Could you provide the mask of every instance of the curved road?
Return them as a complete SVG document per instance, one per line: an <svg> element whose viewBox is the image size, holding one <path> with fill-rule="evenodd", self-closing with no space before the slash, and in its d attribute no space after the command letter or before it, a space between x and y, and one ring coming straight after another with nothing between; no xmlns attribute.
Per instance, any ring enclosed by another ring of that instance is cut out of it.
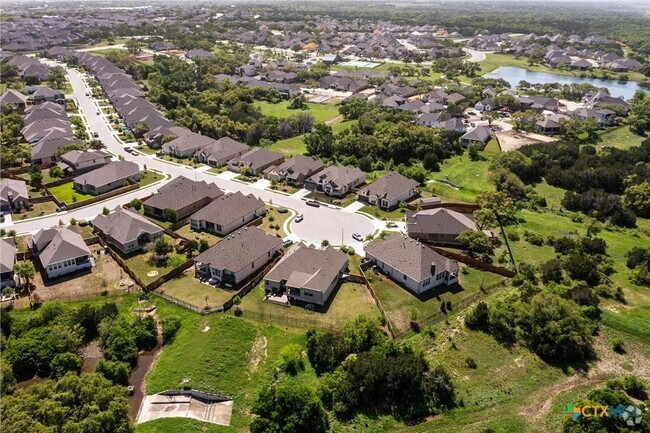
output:
<svg viewBox="0 0 650 433"><path fill-rule="evenodd" d="M257 187L228 179L229 172L218 176L185 166L168 163L152 156L135 155L125 152L123 146L112 132L105 120L98 112L98 107L92 97L85 95L89 90L81 73L68 67L67 71L75 96L91 130L97 133L110 152L125 159L138 163L141 167L146 164L148 169L155 169L175 177L182 175L192 179L203 180L216 183L220 188L229 191L240 191L245 194L252 193L268 203L293 209L305 216L301 223L291 223L290 228L293 233L292 237L319 245L325 238L333 245L345 244L354 246L357 251L362 251L361 244L352 239L352 232L358 232L364 236L385 227L384 223L376 221L356 213L322 206L318 208L311 207L298 197L289 196L273 192ZM56 225L60 220L67 222L71 219L92 219L106 207L111 209L136 197L143 197L158 189L162 185L158 183L118 197L79 209L45 217L3 224L3 229L14 229L19 233L34 232L42 228Z"/></svg>

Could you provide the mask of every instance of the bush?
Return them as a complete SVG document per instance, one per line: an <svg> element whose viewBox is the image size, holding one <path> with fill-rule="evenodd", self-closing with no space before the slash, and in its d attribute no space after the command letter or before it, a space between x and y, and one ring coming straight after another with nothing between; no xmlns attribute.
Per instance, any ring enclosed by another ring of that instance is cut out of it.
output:
<svg viewBox="0 0 650 433"><path fill-rule="evenodd" d="M297 344L291 344L282 349L281 356L280 366L281 370L291 375L296 375L300 371L304 371L305 368L302 350L301 346Z"/></svg>
<svg viewBox="0 0 650 433"><path fill-rule="evenodd" d="M82 220L78 221L78 226L83 227L88 226L88 224L89 224L87 220Z"/></svg>
<svg viewBox="0 0 650 433"><path fill-rule="evenodd" d="M477 365L474 359L470 357L467 357L465 360L465 364L466 364L468 368L475 369L477 368Z"/></svg>
<svg viewBox="0 0 650 433"><path fill-rule="evenodd" d="M612 342L612 347L613 351L619 354L623 354L626 353L623 340L617 339Z"/></svg>
<svg viewBox="0 0 650 433"><path fill-rule="evenodd" d="M531 232L527 231L524 231L524 239L531 244L537 246L542 246L544 242L544 240L542 236L536 233Z"/></svg>
<svg viewBox="0 0 650 433"><path fill-rule="evenodd" d="M95 369L95 372L100 374L104 377L112 382L113 384L126 386L128 383L130 368L128 364L121 362L114 362L101 359L98 363Z"/></svg>
<svg viewBox="0 0 650 433"><path fill-rule="evenodd" d="M69 372L73 372L77 374L80 372L83 364L82 358L76 354L68 352L58 354L51 360L50 366L53 376L57 378L61 378Z"/></svg>
<svg viewBox="0 0 650 433"><path fill-rule="evenodd" d="M169 316L162 319L162 329L163 343L168 344L173 341L174 338L181 325L181 322L179 318L175 316Z"/></svg>

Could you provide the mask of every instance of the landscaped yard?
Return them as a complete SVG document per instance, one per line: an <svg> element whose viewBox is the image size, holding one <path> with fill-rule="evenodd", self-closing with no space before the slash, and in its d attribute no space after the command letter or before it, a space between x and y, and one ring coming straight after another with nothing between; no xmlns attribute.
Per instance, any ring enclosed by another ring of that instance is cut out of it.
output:
<svg viewBox="0 0 650 433"><path fill-rule="evenodd" d="M301 190L301 188L296 187L283 182L279 182L275 185L271 185L267 190L282 192L289 194L293 194Z"/></svg>
<svg viewBox="0 0 650 433"><path fill-rule="evenodd" d="M283 237L288 235L284 229L284 222L292 216L291 212L282 213L278 212L278 208L270 206L266 206L267 213L264 217L262 223L259 227L268 233L274 235L278 234ZM279 229L274 228L279 225ZM270 227L273 225L273 228Z"/></svg>
<svg viewBox="0 0 650 433"><path fill-rule="evenodd" d="M285 101L275 104L264 101L256 101L255 106L266 116L272 116L280 118L287 118L299 114L307 113L312 115L317 123L324 122L338 116L338 106L327 104L306 103L308 109L304 110L287 108L291 101Z"/></svg>
<svg viewBox="0 0 650 433"><path fill-rule="evenodd" d="M401 209L398 207L397 209L390 211L386 211L381 209L377 206L371 205L366 205L358 211L363 212L382 220L393 221L403 221L406 215L406 209Z"/></svg>
<svg viewBox="0 0 650 433"><path fill-rule="evenodd" d="M58 178L54 178L49 175L49 169L43 169L45 170L41 170L42 180L42 182L44 185L61 179ZM24 179L29 185L30 177L30 175L28 171L27 173L19 174L17 177Z"/></svg>
<svg viewBox="0 0 650 433"><path fill-rule="evenodd" d="M179 158L168 155L161 155L156 158L166 161L178 164L185 165L189 167L196 168L200 168L206 165L205 164L197 162L192 158Z"/></svg>
<svg viewBox="0 0 650 433"><path fill-rule="evenodd" d="M140 187L144 187L158 181L163 179L164 175L160 172L149 170L141 170L141 178L139 182Z"/></svg>
<svg viewBox="0 0 650 433"><path fill-rule="evenodd" d="M154 154L160 150L161 149L153 149L147 146L138 146L134 148L139 152L144 153L142 154L149 155Z"/></svg>
<svg viewBox="0 0 650 433"><path fill-rule="evenodd" d="M152 253L141 251L124 256L120 254L126 264L142 281L146 285L154 281L164 275L170 272L173 268L170 264L174 262L180 264L184 263L187 259L185 255L174 253L169 254L167 260L162 262L151 262ZM168 243L174 243L174 239L165 234L164 236Z"/></svg>
<svg viewBox="0 0 650 433"><path fill-rule="evenodd" d="M441 302L451 301L453 310L457 303L480 291L481 286L486 288L498 283L504 279L497 275L467 267L461 264L460 266L465 268L467 273L460 272L460 284L449 287L444 285L431 289L418 297L413 293L402 287L386 276L380 273L376 273L369 269L364 272L388 316L389 320L393 325L398 333L406 333L409 329L409 314L413 311L417 312L416 322L421 321L427 324L440 310Z"/></svg>
<svg viewBox="0 0 650 433"><path fill-rule="evenodd" d="M157 291L173 297L200 308L206 308L211 309L221 306L233 296L235 292L228 291L222 288L211 286L200 282L195 276L195 269L192 267L186 271L180 276L170 280L157 289Z"/></svg>
<svg viewBox="0 0 650 433"><path fill-rule="evenodd" d="M71 181L57 186L47 188L49 189L47 190L60 201L68 204L73 203L79 202L95 197L95 196L88 194L82 193L78 191L73 188L74 183L75 182Z"/></svg>
<svg viewBox="0 0 650 433"><path fill-rule="evenodd" d="M321 329L340 328L348 321L352 320L360 314L379 317L379 311L366 287L362 284L350 283L343 283L332 293L330 305L323 310L310 310L298 305L293 305L289 307L270 303L263 301L265 294L262 282L243 298L240 306L244 313L244 317L264 323L270 323L282 326L290 326L300 328L316 327Z"/></svg>
<svg viewBox="0 0 650 433"><path fill-rule="evenodd" d="M337 205L335 206L345 207L355 202L357 197L355 193L349 193L343 197L332 197L325 194L319 191L313 191L304 197L309 200L316 200L323 203Z"/></svg>
<svg viewBox="0 0 650 433"><path fill-rule="evenodd" d="M201 239L205 239L208 243L211 246L215 244L221 240L220 236L210 233L206 231L193 231L190 224L187 224L182 227L174 231L181 236L187 239L194 239L198 241Z"/></svg>

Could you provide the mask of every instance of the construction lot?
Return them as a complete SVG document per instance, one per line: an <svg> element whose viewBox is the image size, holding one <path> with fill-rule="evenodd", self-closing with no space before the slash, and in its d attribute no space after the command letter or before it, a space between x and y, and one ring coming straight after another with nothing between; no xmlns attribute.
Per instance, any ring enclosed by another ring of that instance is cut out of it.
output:
<svg viewBox="0 0 650 433"><path fill-rule="evenodd" d="M545 143L557 141L557 138L547 136L539 134L515 130L499 131L494 133L498 141L501 151L505 152L515 150L529 144L538 143Z"/></svg>

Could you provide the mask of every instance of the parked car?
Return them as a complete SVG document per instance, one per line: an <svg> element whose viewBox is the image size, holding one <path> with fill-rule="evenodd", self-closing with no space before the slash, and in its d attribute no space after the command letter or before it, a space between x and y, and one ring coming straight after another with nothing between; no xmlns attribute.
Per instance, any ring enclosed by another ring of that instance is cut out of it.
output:
<svg viewBox="0 0 650 433"><path fill-rule="evenodd" d="M295 219L296 224L297 223L301 222L304 218L303 214L299 214Z"/></svg>
<svg viewBox="0 0 650 433"><path fill-rule="evenodd" d="M363 240L363 238L360 233L356 232L353 232L352 237L354 239L360 242L364 241Z"/></svg>
<svg viewBox="0 0 650 433"><path fill-rule="evenodd" d="M320 203L318 201L314 200L309 200L305 202L307 203L306 204L310 206L316 207L320 207Z"/></svg>
<svg viewBox="0 0 650 433"><path fill-rule="evenodd" d="M85 96L90 96L90 94L91 93L87 92L86 91Z"/></svg>
<svg viewBox="0 0 650 433"><path fill-rule="evenodd" d="M391 222L387 222L386 226L389 228L393 228L397 227L397 224L395 222L389 221Z"/></svg>
<svg viewBox="0 0 650 433"><path fill-rule="evenodd" d="M293 244L293 240L289 239L290 238L285 238L283 241L283 245L285 248L288 247Z"/></svg>
<svg viewBox="0 0 650 433"><path fill-rule="evenodd" d="M134 150L130 147L124 147L124 151L128 153L132 153L132 150Z"/></svg>
<svg viewBox="0 0 650 433"><path fill-rule="evenodd" d="M98 132L93 132L93 136L94 138L98 138L99 136Z"/></svg>

